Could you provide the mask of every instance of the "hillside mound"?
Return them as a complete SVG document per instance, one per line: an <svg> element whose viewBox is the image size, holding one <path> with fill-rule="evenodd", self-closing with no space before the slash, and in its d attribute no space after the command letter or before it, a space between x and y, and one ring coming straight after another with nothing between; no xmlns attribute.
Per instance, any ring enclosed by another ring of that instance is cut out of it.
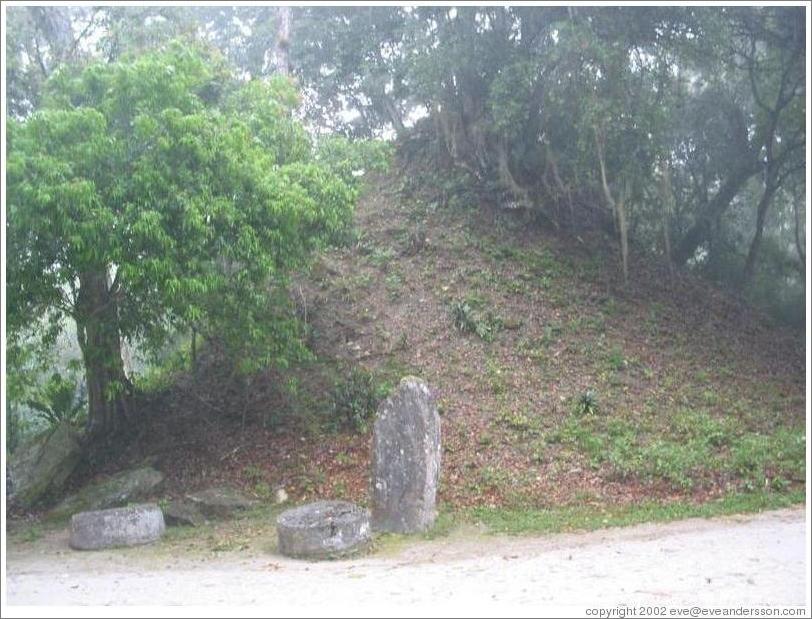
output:
<svg viewBox="0 0 812 619"><path fill-rule="evenodd" d="M623 286L615 251L602 235L570 235L538 226L521 213L458 203L451 207L417 177L406 183L403 171L370 178L356 211L357 238L347 246L326 251L292 288L299 314L307 326L314 360L284 370L262 373L244 382L212 362L173 376L171 387L153 392L145 401L139 433L113 457L85 469L82 476L111 472L150 457L166 474L168 495L228 480L265 499L282 486L294 500L329 498L367 501L370 450L368 409L403 374L421 375L436 391L443 422L443 460L439 500L447 506L532 506L634 502L646 498L703 500L733 491L798 489L804 482L804 355L802 335L775 327L743 302L692 276L674 274L643 254L632 256L630 285Z"/></svg>

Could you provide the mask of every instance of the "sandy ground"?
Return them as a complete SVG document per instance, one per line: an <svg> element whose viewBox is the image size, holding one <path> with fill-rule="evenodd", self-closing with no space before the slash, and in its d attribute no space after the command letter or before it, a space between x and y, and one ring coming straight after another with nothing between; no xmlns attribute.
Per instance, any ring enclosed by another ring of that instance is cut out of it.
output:
<svg viewBox="0 0 812 619"><path fill-rule="evenodd" d="M529 537L486 536L474 531L458 531L447 538L407 543L353 560L313 563L292 560L267 552L188 555L161 547L87 553L69 551L66 532L54 532L34 543L10 544L7 559L7 599L9 605L253 605L276 608L297 606L327 609L329 613L358 612L367 607L407 608L413 605L457 606L482 610L495 603L539 609L549 605L576 605L582 608L627 605L711 606L806 605L806 568L805 513L802 508L770 512L759 515L645 525L584 533Z"/></svg>

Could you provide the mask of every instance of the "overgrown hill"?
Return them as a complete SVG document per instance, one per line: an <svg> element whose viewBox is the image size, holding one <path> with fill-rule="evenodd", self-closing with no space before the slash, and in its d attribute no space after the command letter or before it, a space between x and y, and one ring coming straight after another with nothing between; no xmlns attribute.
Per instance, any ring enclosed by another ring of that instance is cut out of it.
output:
<svg viewBox="0 0 812 619"><path fill-rule="evenodd" d="M540 507L557 504L624 504L644 498L704 500L738 490L780 492L804 487L804 345L800 334L775 328L745 304L690 276L674 275L642 254L632 258L632 282L624 288L615 251L601 239L566 235L531 224L521 213L448 205L421 179L401 171L370 179L356 211L357 238L346 247L329 251L292 289L300 316L307 325L314 360L242 382L203 354L196 372L181 370L163 376L143 405L141 432L117 457L85 468L75 481L151 458L168 474L167 495L224 480L235 481L263 499L281 485L294 500L332 497L366 501L370 437L368 415L378 398L405 373L422 376L436 391L443 422L443 460L439 500L447 506L491 505Z"/></svg>

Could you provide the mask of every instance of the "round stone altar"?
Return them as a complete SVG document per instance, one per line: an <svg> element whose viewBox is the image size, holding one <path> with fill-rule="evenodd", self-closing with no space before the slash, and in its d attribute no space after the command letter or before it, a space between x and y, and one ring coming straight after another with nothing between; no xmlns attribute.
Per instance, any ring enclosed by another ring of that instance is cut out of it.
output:
<svg viewBox="0 0 812 619"><path fill-rule="evenodd" d="M156 504L144 504L127 507L77 513L71 518L70 547L79 550L89 550L145 544L158 540L164 534L165 526L162 510Z"/></svg>
<svg viewBox="0 0 812 619"><path fill-rule="evenodd" d="M319 559L336 558L352 554L365 548L370 540L370 515L368 510L351 503L343 501L319 501L285 511L277 519L277 528L280 553L293 558Z"/></svg>

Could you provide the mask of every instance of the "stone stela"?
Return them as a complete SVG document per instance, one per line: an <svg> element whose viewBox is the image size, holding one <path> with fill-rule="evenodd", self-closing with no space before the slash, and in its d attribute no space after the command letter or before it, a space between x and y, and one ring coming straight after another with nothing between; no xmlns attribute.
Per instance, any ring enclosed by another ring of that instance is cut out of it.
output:
<svg viewBox="0 0 812 619"><path fill-rule="evenodd" d="M373 432L372 473L372 526L374 530L401 533L412 533L424 531L431 527L436 517L436 494L440 470L441 448L440 420L434 399L427 384L417 377L404 377L393 393L379 406Z"/></svg>

